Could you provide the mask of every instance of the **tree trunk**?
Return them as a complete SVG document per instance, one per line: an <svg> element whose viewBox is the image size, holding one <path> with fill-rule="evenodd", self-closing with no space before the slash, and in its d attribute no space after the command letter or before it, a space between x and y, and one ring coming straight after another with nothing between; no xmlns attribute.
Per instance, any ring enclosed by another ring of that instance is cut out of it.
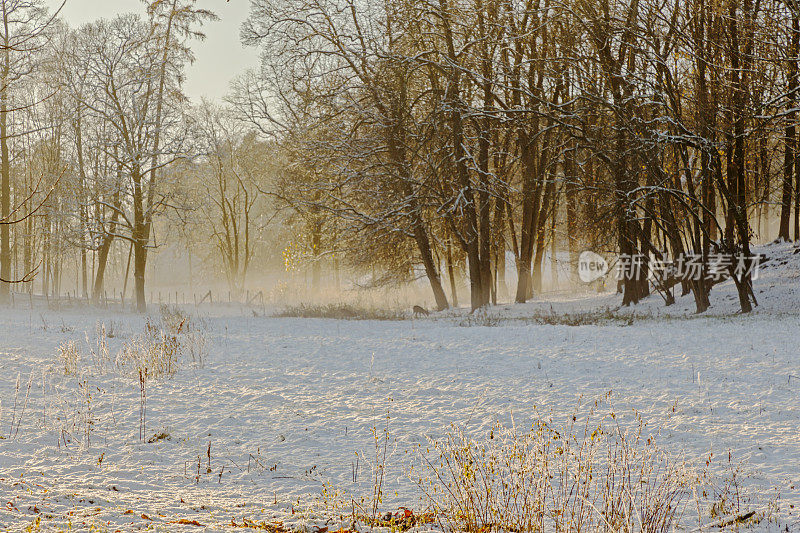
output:
<svg viewBox="0 0 800 533"><path fill-rule="evenodd" d="M786 117L786 124L784 138L784 167L779 230L778 239L788 241L790 237L789 231L792 195L792 182L794 178L794 172L796 145L796 114L794 110L796 103L798 74L797 70L798 38L800 31L798 24L798 18L795 14L792 23L792 32L787 69L788 99L787 106L789 110ZM797 230L795 226L795 237L797 237ZM797 220L797 212L794 220Z"/></svg>
<svg viewBox="0 0 800 533"><path fill-rule="evenodd" d="M520 131L520 145L523 177L522 196L522 219L519 256L517 263L518 282L515 300L518 303L525 303L530 297L532 290L531 270L533 259L534 244L537 236L538 220L542 186L541 181L536 179L537 173L533 149L526 132Z"/></svg>
<svg viewBox="0 0 800 533"><path fill-rule="evenodd" d="M132 232L132 236L134 252L134 287L136 298L136 305L138 313L145 313L147 309L145 290L145 273L147 258L147 248L149 237L150 226L145 221L143 192L141 184L142 178L139 168L135 168L133 172L133 202L134 218Z"/></svg>
<svg viewBox="0 0 800 533"><path fill-rule="evenodd" d="M737 233L740 247L739 252L748 258L751 254L748 216L747 211L746 184L745 123L746 75L752 35L745 33L744 54L739 43L737 3L731 3L730 10L731 60L731 84L733 88L731 112L731 120L733 124L733 146L731 152L731 165L728 169L729 189L733 190L730 198L732 205L729 211ZM752 292L750 275L746 272L742 279L735 279L742 313L748 313L753 309L750 297ZM750 0L745 0L743 4L744 26L747 32L751 32Z"/></svg>
<svg viewBox="0 0 800 533"><path fill-rule="evenodd" d="M477 12L481 38L481 71L483 79L482 85L484 117L480 121L478 164L479 180L479 189L478 193L480 228L479 238L480 244L479 249L481 277L479 306L489 304L493 283L491 257L491 215L489 162L490 158L491 132L492 121L490 115L493 101L491 55L488 50L487 41L488 37L485 23L482 2L478 0Z"/></svg>
<svg viewBox="0 0 800 533"><path fill-rule="evenodd" d="M452 159L456 172L457 182L463 196L462 210L464 215L462 240L467 257L470 283L471 305L473 311L485 304L483 284L483 264L481 256L479 221L474 188L471 182L467 162L469 158L465 149L464 126L460 89L461 81L460 60L456 53L454 39L450 23L450 11L446 0L439 0L440 14L448 57L450 64L447 89L444 96L446 105L450 110L449 116L451 129Z"/></svg>
<svg viewBox="0 0 800 533"><path fill-rule="evenodd" d="M107 262L107 260L113 239L113 237L106 235L98 250L97 266L92 298L93 302L99 302L104 288L104 278Z"/></svg>
<svg viewBox="0 0 800 533"><path fill-rule="evenodd" d="M8 144L8 106L9 92L8 83L10 60L8 46L9 42L8 35L9 30L8 21L8 13L4 6L3 12L4 34L4 45L2 73L0 81L0 123L0 216L5 223L10 215L10 193L11 189L10 176L10 164ZM0 225L0 280L0 304L6 304L10 303L11 263L10 234L10 225L6 223Z"/></svg>
<svg viewBox="0 0 800 533"><path fill-rule="evenodd" d="M450 284L451 294L451 298L454 307L458 307L458 300L457 285L455 277L455 270L453 262L452 253L452 245L450 241L448 241L446 249L446 257L447 267Z"/></svg>
<svg viewBox="0 0 800 533"><path fill-rule="evenodd" d="M419 217L416 217L414 228L414 237L421 255L422 261L433 292L436 304L438 310L443 310L449 307L446 296L442 287L438 270L434 261L429 239L426 231Z"/></svg>
<svg viewBox="0 0 800 533"><path fill-rule="evenodd" d="M321 228L319 223L313 222L311 241L312 251L312 290L315 294L319 293L321 286L322 265L321 260Z"/></svg>
<svg viewBox="0 0 800 533"><path fill-rule="evenodd" d="M147 256L147 250L145 238L141 236L141 230L135 234L137 235L134 244L134 280L137 312L141 313L145 313L147 309L145 291L145 275Z"/></svg>
<svg viewBox="0 0 800 533"><path fill-rule="evenodd" d="M577 239L577 222L578 218L577 209L577 185L576 167L573 150L569 150L565 155L564 170L566 182L565 188L566 206L566 234L569 256L569 274L568 279L572 282L575 278L573 273L576 272L579 258L578 254Z"/></svg>
<svg viewBox="0 0 800 533"><path fill-rule="evenodd" d="M496 297L500 299L505 299L508 295L508 291L505 278L506 260L505 256L506 252L506 242L504 236L504 231L505 223L504 219L505 209L504 207L505 203L502 198L497 198L495 206L495 229L496 233L494 247L495 245L495 274L494 278Z"/></svg>
<svg viewBox="0 0 800 533"><path fill-rule="evenodd" d="M556 226L556 218L557 207L554 206L551 222L550 240L551 282L553 290L558 290L559 286L558 266L557 257Z"/></svg>

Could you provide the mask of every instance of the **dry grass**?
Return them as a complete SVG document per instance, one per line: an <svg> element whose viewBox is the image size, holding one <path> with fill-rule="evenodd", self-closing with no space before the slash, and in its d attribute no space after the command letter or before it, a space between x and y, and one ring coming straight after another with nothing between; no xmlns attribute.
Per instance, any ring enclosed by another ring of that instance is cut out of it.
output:
<svg viewBox="0 0 800 533"><path fill-rule="evenodd" d="M170 332L176 335L189 329L190 325L190 318L182 309L177 306L171 306L163 303L160 307L160 316L162 325Z"/></svg>
<svg viewBox="0 0 800 533"><path fill-rule="evenodd" d="M147 320L141 333L129 336L114 356L108 340L117 337L113 324L98 323L93 340L86 334L86 344L88 348L88 357L82 360L81 350L77 342L73 340L62 343L56 352L57 368L67 375L71 375L112 372L139 379L145 375L147 379L170 378L182 367L189 366L196 368L204 366L207 350L207 338L203 326L198 326L178 309L162 306L162 316L160 321ZM81 367L82 362L90 368Z"/></svg>
<svg viewBox="0 0 800 533"><path fill-rule="evenodd" d="M179 340L181 350L187 363L191 360L191 365L196 368L204 367L207 350L207 338L206 333L208 326L202 321L197 321L178 306L161 305L160 309L161 323L164 329Z"/></svg>
<svg viewBox="0 0 800 533"><path fill-rule="evenodd" d="M557 313L553 310L547 311L536 311L530 315L524 316L505 316L495 308L479 309L459 320L458 325L464 327L496 327L516 323L543 325L570 326L605 325L631 325L637 320L648 318L648 315L620 314L609 308L587 311L580 311Z"/></svg>
<svg viewBox="0 0 800 533"><path fill-rule="evenodd" d="M80 359L80 351L75 341L68 341L61 344L57 349L57 357L59 368L62 369L65 375L75 375L77 372L78 366Z"/></svg>
<svg viewBox="0 0 800 533"><path fill-rule="evenodd" d="M390 435L389 412L382 423L373 427L374 457L357 454L369 480L368 491L360 495L325 483L320 501L322 513L354 531L363 526L404 530L436 522L441 531L481 533L520 532L664 533L682 529L701 531L738 529L763 523L774 517L775 506L759 507L756 501L746 497L738 480L738 469L719 478L709 474L708 462L691 463L670 454L658 445L658 431L650 431L640 415L633 410L623 423L613 409L609 394L587 406L579 407L566 425L556 426L550 418L538 417L527 430L495 424L485 439L469 439L461 429L453 426L443 439L430 442L426 449L420 448L421 463L409 472L424 496L423 508L414 510L403 508L395 512L381 511L387 462L387 448L397 445ZM353 483L358 485L359 461L353 463Z"/></svg>
<svg viewBox="0 0 800 533"><path fill-rule="evenodd" d="M459 428L453 428L443 440L433 442L422 454L422 467L412 475L429 501L434 515L443 529L454 531L482 532L491 531L520 532L668 532L685 525L687 510L701 509L697 486L710 487L706 470L673 457L656 444L658 434L648 435L642 417L634 413L633 424L622 425L610 406L601 401L595 403L584 418L575 417L564 427L556 427L551 420L541 417L526 431L496 425L485 440L470 440ZM721 500L727 508L711 507L711 517L701 516L704 521L724 515L730 518L717 521L717 525L741 524L743 520L762 519L745 508L730 509L731 496L727 494ZM704 487L702 494L719 502L719 494Z"/></svg>
<svg viewBox="0 0 800 533"><path fill-rule="evenodd" d="M287 307L275 314L276 317L291 318L311 318L353 320L378 320L385 321L408 320L408 313L404 311L374 307L364 307L342 303L332 303L334 304L321 305L301 304L294 306Z"/></svg>
<svg viewBox="0 0 800 533"><path fill-rule="evenodd" d="M113 321L108 327L104 322L97 324L95 338L92 342L87 333L86 338L86 342L89 347L90 355L95 367L98 371L103 372L107 369L111 362L110 352L108 340L115 337Z"/></svg>
<svg viewBox="0 0 800 533"><path fill-rule="evenodd" d="M117 370L135 377L141 375L154 379L173 376L182 366L189 365L195 368L204 367L207 350L207 342L204 328L195 324L193 320L179 308L161 305L161 320L156 322L147 319L143 333L131 337L122 347L116 358L115 365Z"/></svg>
<svg viewBox="0 0 800 533"><path fill-rule="evenodd" d="M148 320L145 325L144 333L135 336L125 343L116 360L116 367L124 373L136 375L143 373L150 378L169 377L173 376L178 369L182 346L177 334L162 328Z"/></svg>

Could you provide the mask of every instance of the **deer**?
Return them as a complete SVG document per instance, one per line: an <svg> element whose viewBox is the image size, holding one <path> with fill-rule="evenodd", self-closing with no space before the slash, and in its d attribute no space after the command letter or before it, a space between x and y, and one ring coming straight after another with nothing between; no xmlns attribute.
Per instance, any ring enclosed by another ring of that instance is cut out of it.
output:
<svg viewBox="0 0 800 533"><path fill-rule="evenodd" d="M429 316L430 313L424 308L418 305L414 305L412 309L415 317L425 316Z"/></svg>

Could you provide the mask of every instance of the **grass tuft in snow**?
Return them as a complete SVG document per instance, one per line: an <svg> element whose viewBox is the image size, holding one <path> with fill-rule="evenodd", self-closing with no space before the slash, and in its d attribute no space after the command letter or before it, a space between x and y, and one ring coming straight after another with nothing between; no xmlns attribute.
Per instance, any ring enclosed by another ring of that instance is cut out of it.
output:
<svg viewBox="0 0 800 533"><path fill-rule="evenodd" d="M57 350L57 358L60 370L62 368L64 375L75 375L77 371L80 358L80 353L76 341L67 341L60 345Z"/></svg>
<svg viewBox="0 0 800 533"><path fill-rule="evenodd" d="M189 328L190 318L182 309L177 306L171 306L163 303L159 308L161 321L162 325L173 334L177 334Z"/></svg>
<svg viewBox="0 0 800 533"><path fill-rule="evenodd" d="M610 308L587 311L581 311L558 313L551 309L550 311L538 310L529 315L519 316L506 316L492 308L481 308L462 318L457 324L462 327L500 327L515 323L546 325L572 326L607 325L631 325L637 320L650 318L650 315L622 314Z"/></svg>
<svg viewBox="0 0 800 533"><path fill-rule="evenodd" d="M116 365L124 373L131 373L135 375L145 375L152 378L171 377L178 371L182 345L178 337L179 330L176 334L160 327L148 320L145 325L144 333L135 336L123 345L121 352L117 356Z"/></svg>
<svg viewBox="0 0 800 533"><path fill-rule="evenodd" d="M392 320L404 320L408 319L408 315L405 311L379 308L375 307L361 307L349 304L341 303L334 303L325 305L317 305L301 304L294 306L287 307L275 314L275 316L285 318L311 318L357 320L379 320L383 321Z"/></svg>

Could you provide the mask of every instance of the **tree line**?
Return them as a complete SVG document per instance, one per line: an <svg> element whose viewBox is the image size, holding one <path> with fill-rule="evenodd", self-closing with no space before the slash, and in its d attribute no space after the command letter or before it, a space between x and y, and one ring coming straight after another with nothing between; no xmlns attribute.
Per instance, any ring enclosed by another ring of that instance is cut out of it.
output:
<svg viewBox="0 0 800 533"><path fill-rule="evenodd" d="M224 104L191 105L181 92L184 66L193 59L191 46L214 15L185 0L146 2L146 16L126 15L71 29L31 0L1 0L5 24L0 89L1 204L0 278L11 283L35 272L45 286L58 283L59 261L67 252L80 256L83 292L99 295L111 245L126 242L139 310L144 310L147 252L159 244L155 229L169 219L170 238L193 243L223 271L231 286L241 289L260 246L292 263L298 242L317 286L323 262L354 273L372 272L370 284L404 283L424 275L438 309L457 304L460 278L467 280L473 310L505 296L507 257L512 257L518 274L513 300L524 303L542 288L545 261L563 250L575 264L582 249L644 258L641 270L619 282L623 305L634 304L655 291L672 304L676 291L693 296L698 313L708 309L715 253L752 258L751 244L777 226L777 239L800 239L800 164L797 121L800 6L792 0L253 0L241 40L262 50L262 65L237 77ZM700 276L688 277L655 268L657 263L690 255L700 258ZM756 304L750 273L731 270L743 312ZM0 298L7 298L10 283L0 283Z"/></svg>
<svg viewBox="0 0 800 533"><path fill-rule="evenodd" d="M269 147L232 118L230 111L206 101L195 106L183 93L184 67L193 61L192 43L204 38L202 25L217 18L213 12L196 7L192 0L143 1L141 13L129 13L71 28L39 0L0 0L2 42L0 102L0 147L2 151L2 231L0 243L0 302L9 302L14 283L31 292L38 283L44 295L59 295L66 271L75 272L80 294L98 301L105 293L107 275L113 259L124 273L123 297L128 288L139 312L146 309L145 283L149 254L168 241L201 248L205 257L212 257L233 288L242 286L261 226L258 187L271 167L264 162Z"/></svg>
<svg viewBox="0 0 800 533"><path fill-rule="evenodd" d="M506 251L513 252L519 279L514 300L524 303L541 285L543 259L550 244L568 249L573 263L584 248L644 257L642 272L620 281L623 305L632 304L656 290L671 304L674 286L693 294L698 313L709 307L709 256L722 252L750 258L754 232L779 217L779 239L800 238L800 165L797 160L798 4L793 0L409 0L386 2L350 0L255 0L242 37L265 51L262 68L239 92L237 101L255 124L281 138L295 175L291 194L311 210L349 230L350 247L382 258L401 245L414 251L391 259L402 273L413 263L422 264L439 310L451 305L442 282L446 272L452 279L455 256L465 260L473 310L493 300L504 273ZM695 279L658 275L648 264L690 254L700 257L704 274ZM732 273L745 313L756 303L749 272Z"/></svg>

